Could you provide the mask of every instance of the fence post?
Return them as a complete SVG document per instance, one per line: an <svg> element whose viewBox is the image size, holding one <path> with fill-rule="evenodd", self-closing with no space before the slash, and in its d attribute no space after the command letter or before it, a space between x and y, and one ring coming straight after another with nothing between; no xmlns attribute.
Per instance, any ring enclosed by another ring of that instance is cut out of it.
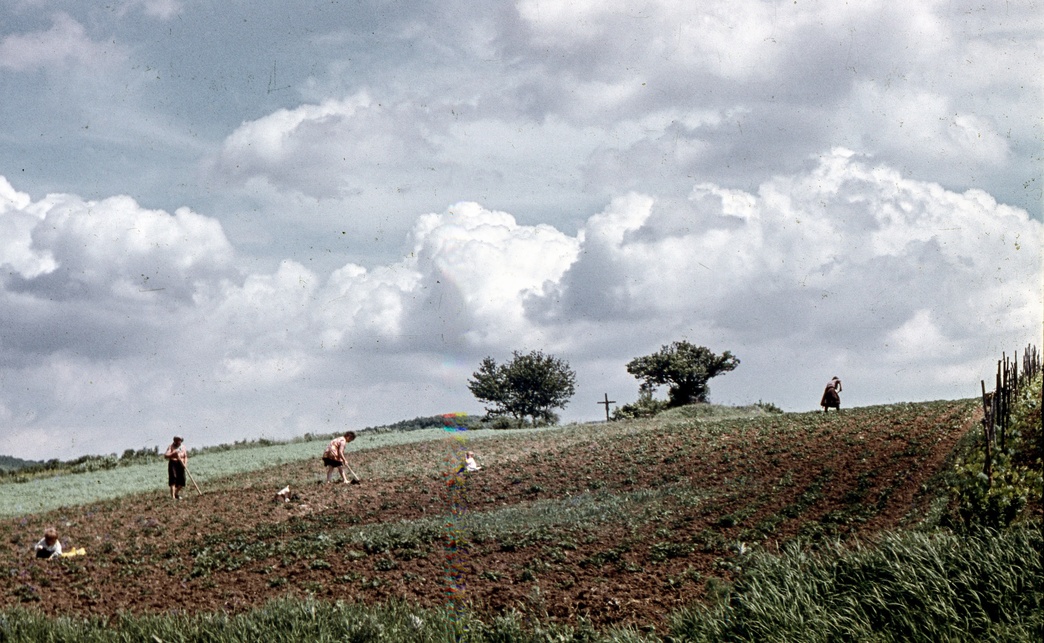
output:
<svg viewBox="0 0 1044 643"><path fill-rule="evenodd" d="M992 488L992 446L994 395L988 395L985 388L985 382L981 379L983 409L984 415L982 422L983 427L985 454L985 460L983 469L983 473L987 476L989 488Z"/></svg>
<svg viewBox="0 0 1044 643"><path fill-rule="evenodd" d="M1030 344L1024 349L1021 373L1018 366L1018 352L1010 360L1004 352L998 362L995 378L995 389L989 393L985 390L985 380L980 380L982 394L984 443L986 459L983 469L991 488L993 480L992 464L994 443L997 442L997 428L1000 430L999 447L1003 452L1007 450L1007 430L1011 421L1012 407L1017 401L1021 386L1039 375L1042 369L1041 354L1037 346ZM1038 432L1039 447L1044 448L1044 431ZM1040 402L1044 405L1044 391Z"/></svg>

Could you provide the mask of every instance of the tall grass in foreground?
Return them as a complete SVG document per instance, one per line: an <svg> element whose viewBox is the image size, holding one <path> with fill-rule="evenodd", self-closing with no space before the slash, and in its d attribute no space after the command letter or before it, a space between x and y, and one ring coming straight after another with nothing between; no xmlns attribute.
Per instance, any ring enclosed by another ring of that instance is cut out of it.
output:
<svg viewBox="0 0 1044 643"><path fill-rule="evenodd" d="M468 641L487 642L632 641L639 643L644 640L634 631L599 633L587 624L572 626L528 622L524 615L514 613L481 621L468 614L456 619L446 610L422 610L398 602L375 606L286 598L273 601L261 608L242 615L213 614L116 617L112 620L60 618L50 620L23 610L0 613L0 640L12 642L74 641L85 643L181 643L218 640L223 643L336 642L370 642L407 643Z"/></svg>
<svg viewBox="0 0 1044 643"><path fill-rule="evenodd" d="M1041 525L1018 525L1004 532L984 531L966 537L947 532L886 534L877 546L851 549L836 547L814 554L792 546L781 555L751 554L738 581L717 604L684 609L672 618L673 640L695 641L1044 641L1044 574L1041 563Z"/></svg>

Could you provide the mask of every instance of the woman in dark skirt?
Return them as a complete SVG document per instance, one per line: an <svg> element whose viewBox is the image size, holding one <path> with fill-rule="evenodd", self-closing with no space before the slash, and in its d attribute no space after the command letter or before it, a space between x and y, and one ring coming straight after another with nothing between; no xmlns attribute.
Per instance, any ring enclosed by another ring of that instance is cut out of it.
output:
<svg viewBox="0 0 1044 643"><path fill-rule="evenodd" d="M164 455L168 462L168 484L171 490L171 498L175 500L181 500L181 491L186 485L187 459L187 452L184 447L182 437L175 436L172 443L168 448Z"/></svg>
<svg viewBox="0 0 1044 643"><path fill-rule="evenodd" d="M829 407L840 411L840 398L839 394L842 389L841 382L839 378L835 376L830 380L825 389L820 403L824 412L828 412Z"/></svg>
<svg viewBox="0 0 1044 643"><path fill-rule="evenodd" d="M350 483L343 469L346 462L344 452L345 446L356 438L356 434L352 431L347 431L343 435L332 440L324 452L322 457L323 463L326 468L326 482L328 485L331 481L333 472L338 471L344 484Z"/></svg>

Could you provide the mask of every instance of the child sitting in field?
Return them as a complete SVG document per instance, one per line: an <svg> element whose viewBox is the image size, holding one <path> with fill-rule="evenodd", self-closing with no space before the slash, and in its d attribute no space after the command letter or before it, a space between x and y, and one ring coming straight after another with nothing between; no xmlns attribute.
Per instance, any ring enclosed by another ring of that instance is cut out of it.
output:
<svg viewBox="0 0 1044 643"><path fill-rule="evenodd" d="M474 452L468 451L465 455L464 462L458 472L458 473L473 472L481 470L482 467L478 465L474 457Z"/></svg>
<svg viewBox="0 0 1044 643"><path fill-rule="evenodd" d="M48 527L44 532L44 536L35 546L35 557L47 559L59 557L62 555L62 547L58 537L57 530L53 527Z"/></svg>

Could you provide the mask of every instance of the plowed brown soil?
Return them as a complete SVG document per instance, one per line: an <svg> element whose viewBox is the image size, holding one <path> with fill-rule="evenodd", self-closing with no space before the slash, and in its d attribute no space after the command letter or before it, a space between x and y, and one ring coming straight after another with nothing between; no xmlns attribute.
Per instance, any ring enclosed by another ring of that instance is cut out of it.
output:
<svg viewBox="0 0 1044 643"><path fill-rule="evenodd" d="M845 410L838 414L786 414L713 422L682 418L566 428L557 432L470 441L485 469L461 479L447 474L448 461L460 448L459 434L437 442L353 452L351 463L364 478L362 485L321 485L319 461L298 463L208 484L204 494L176 502L156 493L1 522L3 568L0 595L3 605L22 604L50 614L114 614L245 610L287 593L337 600L371 602L398 598L424 606L445 605L450 599L487 615L507 611L567 622L583 617L597 626L626 624L663 629L665 615L703 597L715 578L728 580L744 562L744 552L754 548L774 550L792 538L872 538L876 532L915 523L927 508L929 484L976 418L976 404L967 400ZM46 525L58 525L65 548L85 547L86 556L39 562L27 552ZM404 528L427 519L428 534L403 538ZM384 465L392 461L416 464L411 473L399 475ZM286 483L292 487L292 502L279 502L273 494ZM399 540L375 536L379 524L400 535Z"/></svg>

